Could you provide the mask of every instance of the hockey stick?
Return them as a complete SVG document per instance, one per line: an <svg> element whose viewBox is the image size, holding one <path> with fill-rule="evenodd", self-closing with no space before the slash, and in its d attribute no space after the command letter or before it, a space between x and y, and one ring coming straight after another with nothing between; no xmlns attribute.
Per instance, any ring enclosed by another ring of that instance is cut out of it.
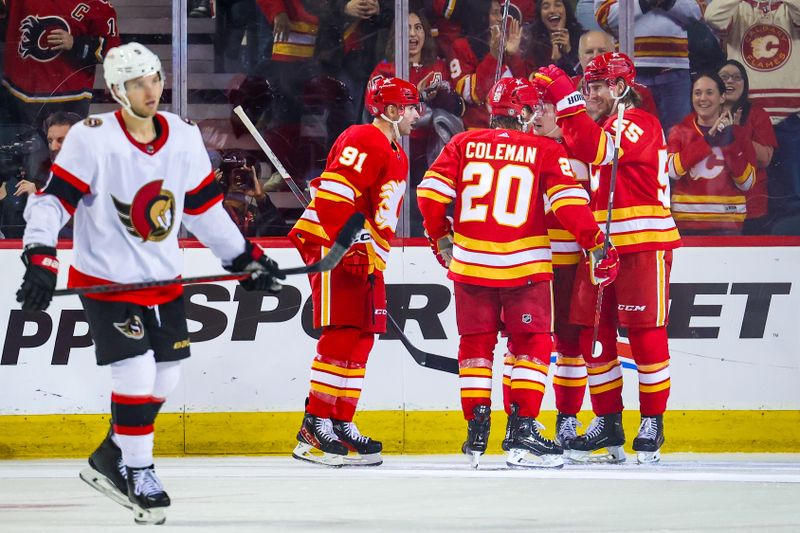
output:
<svg viewBox="0 0 800 533"><path fill-rule="evenodd" d="M250 276L257 276L259 272L242 272L184 278L175 278L163 280L117 284L111 284L54 290L53 296L77 295L88 294L121 292L168 286L179 284L183 285L231 280L240 280ZM348 220L328 253L320 260L309 265L284 269L279 269L278 273L285 276L301 274L307 274L328 271L336 266L348 250L358 234L363 229L364 217L361 213L355 213Z"/></svg>
<svg viewBox="0 0 800 533"><path fill-rule="evenodd" d="M458 360L451 358L426 352L419 349L414 346L391 315L387 315L389 325L395 334L410 354L416 363L421 366L448 373L455 374L459 374Z"/></svg>
<svg viewBox="0 0 800 533"><path fill-rule="evenodd" d="M458 365L457 360L443 356L427 353L415 347L407 337L391 315L387 313L388 322L403 345L411 355L415 362L425 367L450 373L458 374ZM272 163L275 168L290 188L299 202L306 208L308 201L289 175L285 168L258 131L241 106L237 106L234 111Z"/></svg>
<svg viewBox="0 0 800 533"><path fill-rule="evenodd" d="M607 213L605 227L605 239L603 247L603 257L605 257L609 248L610 242L612 214L614 200L615 186L617 177L619 160L619 154L624 113L624 104L618 100L617 107L618 105L611 176L609 186L609 191ZM602 285L599 286L594 318L592 343L591 346L591 356L597 359L602 353L602 345L597 346L598 342L600 319L604 289Z"/></svg>
<svg viewBox="0 0 800 533"><path fill-rule="evenodd" d="M294 195L305 208L309 202L303 193L294 181L289 175L285 168L258 131L241 106L237 106L233 111L240 119L246 128L270 161Z"/></svg>
<svg viewBox="0 0 800 533"><path fill-rule="evenodd" d="M499 50L498 54L496 70L494 80L495 85L499 81L502 71L506 41L507 25L507 20L510 4L510 0L505 0L504 3L501 21Z"/></svg>

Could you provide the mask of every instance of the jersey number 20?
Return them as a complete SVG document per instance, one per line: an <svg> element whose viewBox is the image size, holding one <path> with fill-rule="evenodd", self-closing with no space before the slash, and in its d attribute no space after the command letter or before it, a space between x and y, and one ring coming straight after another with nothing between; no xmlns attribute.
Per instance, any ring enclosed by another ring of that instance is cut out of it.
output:
<svg viewBox="0 0 800 533"><path fill-rule="evenodd" d="M495 189L491 205L491 215L498 224L511 227L519 227L527 221L535 181L533 173L529 167L512 164L505 165L497 172L488 162L470 162L463 168L462 181L467 184L462 191L462 203L458 221L465 222L474 221L481 222L487 219L490 206L480 201ZM516 200L511 204L511 194L513 183L517 182Z"/></svg>

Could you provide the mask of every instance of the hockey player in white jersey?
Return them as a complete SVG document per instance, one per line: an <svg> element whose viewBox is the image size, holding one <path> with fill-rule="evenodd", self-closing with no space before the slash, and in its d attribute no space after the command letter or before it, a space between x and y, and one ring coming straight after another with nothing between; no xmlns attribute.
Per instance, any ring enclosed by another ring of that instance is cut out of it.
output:
<svg viewBox="0 0 800 533"><path fill-rule="evenodd" d="M110 49L103 64L106 83L121 110L90 117L72 127L53 165L49 182L43 191L29 199L25 213L27 224L23 240L26 271L17 298L24 310L46 310L52 297L59 267L55 247L59 230L74 214L74 260L69 272L69 287L139 282L180 277L183 267L178 235L181 222L221 260L225 268L233 272L250 271L254 274L241 282L246 290L279 292L277 265L259 247L245 240L222 206L222 198L197 125L170 113L157 111L165 82L159 58L137 42ZM119 293L90 293L81 297L96 350L97 364L111 367L111 429L80 475L82 479L120 504L133 509L136 523L163 523L170 500L153 468L154 421L165 399L178 383L181 360L189 357L189 340L181 284Z"/></svg>

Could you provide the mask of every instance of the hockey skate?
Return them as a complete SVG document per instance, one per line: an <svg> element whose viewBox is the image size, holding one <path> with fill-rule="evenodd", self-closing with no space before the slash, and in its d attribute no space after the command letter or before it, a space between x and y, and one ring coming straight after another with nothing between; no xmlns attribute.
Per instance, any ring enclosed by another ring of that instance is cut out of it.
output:
<svg viewBox="0 0 800 533"><path fill-rule="evenodd" d="M642 417L638 435L633 442L633 450L637 452L637 462L640 464L654 464L660 462L660 449L665 440L664 436L663 415L659 415L652 417Z"/></svg>
<svg viewBox="0 0 800 533"><path fill-rule="evenodd" d="M151 524L160 525L165 523L166 519L165 509L170 506L171 502L154 470L154 465L148 467L138 468L126 467L127 474L128 496L134 510L134 519L137 524Z"/></svg>
<svg viewBox="0 0 800 533"><path fill-rule="evenodd" d="M624 430L622 424L622 412L594 417L585 434L574 439L570 445L570 460L581 463L605 463L616 464L625 462L626 458L623 448L625 441ZM593 453L603 449L607 450L605 454L597 454Z"/></svg>
<svg viewBox="0 0 800 533"><path fill-rule="evenodd" d="M473 408L474 419L468 421L468 432L466 441L462 444L462 452L470 457L471 466L476 470L479 466L480 456L484 454L487 448L491 421L490 417L491 413L490 407L486 405L478 405Z"/></svg>
<svg viewBox="0 0 800 533"><path fill-rule="evenodd" d="M351 453L344 457L344 466L379 466L383 462L381 454L382 448L382 443L362 435L354 423L337 420L332 420L333 431L340 441Z"/></svg>
<svg viewBox="0 0 800 533"><path fill-rule="evenodd" d="M122 462L121 449L112 441L112 433L110 429L108 434L99 446L91 455L88 460L89 466L80 471L79 477L97 491L108 497L116 503L130 509L134 508L128 498L128 491L125 467Z"/></svg>
<svg viewBox="0 0 800 533"><path fill-rule="evenodd" d="M332 420L327 418L322 418L306 413L300 430L297 435L298 443L292 454L294 458L318 464L335 467L341 467L344 463L344 458L348 452L348 448L342 443L334 432Z"/></svg>
<svg viewBox="0 0 800 533"><path fill-rule="evenodd" d="M556 428L556 436L555 441L562 447L564 451L563 455L565 460L571 460L573 452L571 447L574 440L578 437L577 428L580 423L574 415L565 415L560 413L557 415Z"/></svg>
<svg viewBox="0 0 800 533"><path fill-rule="evenodd" d="M514 432L515 436L507 455L506 464L511 468L563 468L563 448L557 443L542 436L539 430L544 429L543 425L531 417L518 417L516 428Z"/></svg>
<svg viewBox="0 0 800 533"><path fill-rule="evenodd" d="M501 445L502 450L508 452L511 448L511 444L513 443L515 436L514 432L516 428L518 415L518 406L512 403L510 407L511 412L508 417L505 436Z"/></svg>

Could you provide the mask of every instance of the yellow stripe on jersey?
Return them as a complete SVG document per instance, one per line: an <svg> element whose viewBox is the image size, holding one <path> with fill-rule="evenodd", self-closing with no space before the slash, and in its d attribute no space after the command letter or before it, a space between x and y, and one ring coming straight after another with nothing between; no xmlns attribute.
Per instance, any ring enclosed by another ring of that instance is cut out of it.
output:
<svg viewBox="0 0 800 533"><path fill-rule="evenodd" d="M612 233L612 240L614 245L618 248L624 246L641 244L646 243L666 243L676 241L680 239L680 235L676 227L666 231L640 231L633 233L621 235Z"/></svg>
<svg viewBox="0 0 800 533"><path fill-rule="evenodd" d="M429 170L425 173L423 178L434 178L438 179L442 181L452 188L455 188L455 184L453 180L435 171Z"/></svg>
<svg viewBox="0 0 800 533"><path fill-rule="evenodd" d="M469 277L490 279L495 280L509 280L527 277L539 274L548 274L552 273L552 264L548 261L543 261L535 263L513 267L493 267L479 266L461 263L453 259L450 265L450 271L456 274Z"/></svg>
<svg viewBox="0 0 800 533"><path fill-rule="evenodd" d="M359 190L354 186L352 184L347 178L340 174L335 172L325 171L320 176L321 180L329 180L337 182L342 184L352 189L353 193L356 198L362 195Z"/></svg>
<svg viewBox="0 0 800 533"><path fill-rule="evenodd" d="M598 165L605 161L606 157L607 148L608 140L608 136L605 131L601 131L600 136L598 143L598 147L596 155L594 161L591 163L594 165Z"/></svg>
<svg viewBox="0 0 800 533"><path fill-rule="evenodd" d="M534 248L546 248L550 246L550 241L548 237L544 236L528 237L507 242L493 242L471 238L459 233L454 233L454 242L463 248L473 251L503 254L513 253L523 250Z"/></svg>
<svg viewBox="0 0 800 533"><path fill-rule="evenodd" d="M331 201L341 203L347 203L354 206L354 202L348 198L342 196L325 190L318 189L315 195L315 199L319 199Z"/></svg>
<svg viewBox="0 0 800 533"><path fill-rule="evenodd" d="M319 224L315 222L309 221L305 219L299 219L294 228L302 231L316 236L326 241L330 240L329 236L328 236L323 227Z"/></svg>
<svg viewBox="0 0 800 533"><path fill-rule="evenodd" d="M272 54L277 55L288 56L302 58L309 58L313 57L314 48L314 44L297 44L278 42L273 45Z"/></svg>
<svg viewBox="0 0 800 533"><path fill-rule="evenodd" d="M586 206L589 203L583 198L566 197L555 201L551 204L551 208L554 213L559 209L567 206L580 205Z"/></svg>
<svg viewBox="0 0 800 533"><path fill-rule="evenodd" d="M563 241L575 241L575 238L573 234L567 230L563 229L554 229L548 228L548 235L550 240Z"/></svg>
<svg viewBox="0 0 800 533"><path fill-rule="evenodd" d="M452 201L452 199L432 189L422 188L417 188L417 198L424 198L443 204L450 204Z"/></svg>
<svg viewBox="0 0 800 533"><path fill-rule="evenodd" d="M684 167L681 160L679 153L675 153L671 155L672 165L676 172L680 176L684 176L687 171Z"/></svg>
<svg viewBox="0 0 800 533"><path fill-rule="evenodd" d="M746 213L736 214L697 213L687 213L678 212L674 213L674 220L687 221L720 222L740 222L746 219ZM614 242L616 245L616 238Z"/></svg>
<svg viewBox="0 0 800 533"><path fill-rule="evenodd" d="M672 196L672 203L688 203L711 204L737 204L741 205L746 204L746 198L744 195L728 196L704 195L687 195L677 194Z"/></svg>

